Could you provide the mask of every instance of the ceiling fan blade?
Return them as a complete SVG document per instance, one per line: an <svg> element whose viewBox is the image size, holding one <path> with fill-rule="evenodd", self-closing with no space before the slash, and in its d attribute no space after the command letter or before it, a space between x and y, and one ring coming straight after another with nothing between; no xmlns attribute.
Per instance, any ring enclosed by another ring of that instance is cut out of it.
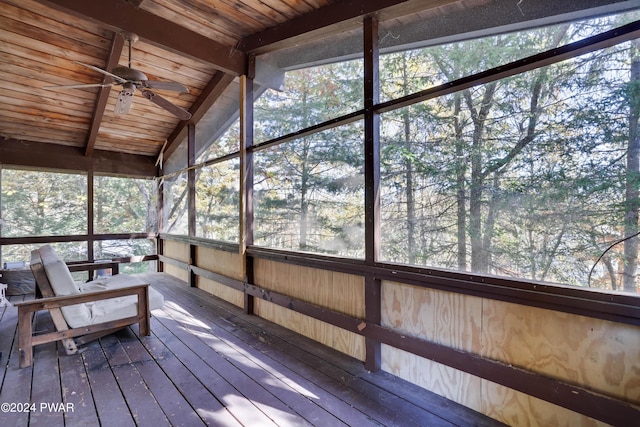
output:
<svg viewBox="0 0 640 427"><path fill-rule="evenodd" d="M58 89L79 89L86 88L101 87L101 88L114 86L113 85L116 83L109 83L105 84L79 84L69 85L49 86L45 86L41 88L49 90Z"/></svg>
<svg viewBox="0 0 640 427"><path fill-rule="evenodd" d="M152 102L171 113L182 120L188 120L191 118L191 114L187 111L175 105L166 99L160 96L149 90L142 90L143 96Z"/></svg>
<svg viewBox="0 0 640 427"><path fill-rule="evenodd" d="M116 75L97 67L87 64L83 63L79 61L73 61L76 63L83 66L87 67L91 69L114 79L117 83L122 84L126 82L126 80Z"/></svg>
<svg viewBox="0 0 640 427"><path fill-rule="evenodd" d="M133 101L133 92L128 91L124 88L119 94L116 102L114 112L117 114L126 114L130 111Z"/></svg>
<svg viewBox="0 0 640 427"><path fill-rule="evenodd" d="M165 81L147 80L143 82L144 86L151 89L166 90L184 93L189 93L189 89L180 83L171 81Z"/></svg>

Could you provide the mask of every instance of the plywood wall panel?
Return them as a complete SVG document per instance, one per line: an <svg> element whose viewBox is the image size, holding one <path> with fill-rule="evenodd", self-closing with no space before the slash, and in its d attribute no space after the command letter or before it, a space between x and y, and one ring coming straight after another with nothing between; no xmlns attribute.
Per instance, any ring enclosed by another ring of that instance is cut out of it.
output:
<svg viewBox="0 0 640 427"><path fill-rule="evenodd" d="M516 366L585 386L631 402L640 402L640 329L633 326L538 308L496 301L484 300L482 329L483 356L507 362Z"/></svg>
<svg viewBox="0 0 640 427"><path fill-rule="evenodd" d="M275 291L306 302L360 318L364 318L364 279L358 276L302 266L282 263L268 260L257 259L254 264L254 276L256 284L270 290Z"/></svg>
<svg viewBox="0 0 640 427"><path fill-rule="evenodd" d="M197 277L197 287L213 295L239 307L244 307L244 293L235 289L203 277Z"/></svg>
<svg viewBox="0 0 640 427"><path fill-rule="evenodd" d="M260 299L256 299L254 310L255 314L289 329L360 360L364 360L365 356L364 350L365 348L364 337L341 329L332 325L317 320L310 317Z"/></svg>
<svg viewBox="0 0 640 427"><path fill-rule="evenodd" d="M459 349L479 353L481 349L482 298L425 288L386 281L382 282L382 324L395 330Z"/></svg>
<svg viewBox="0 0 640 427"><path fill-rule="evenodd" d="M329 299L329 294L332 290L332 274L330 271L311 268L295 265L289 265L287 283L285 286L288 294L294 298L302 300L317 305L326 307Z"/></svg>
<svg viewBox="0 0 640 427"><path fill-rule="evenodd" d="M332 272L332 285L331 290L327 294L326 304L335 310L354 317L364 319L365 315L365 302L364 281L363 277L344 273Z"/></svg>
<svg viewBox="0 0 640 427"><path fill-rule="evenodd" d="M506 424L513 426L532 427L571 427L575 426L588 427L604 427L609 425L567 409L486 380L482 380L482 412L487 415Z"/></svg>
<svg viewBox="0 0 640 427"><path fill-rule="evenodd" d="M482 403L480 391L482 382L480 378L446 366L384 344L381 347L382 359L382 370L389 372L446 398L471 408L477 411L481 411Z"/></svg>
<svg viewBox="0 0 640 427"><path fill-rule="evenodd" d="M184 262L188 263L190 256L190 249L188 244L169 240L164 240L164 255L170 258L178 260Z"/></svg>
<svg viewBox="0 0 640 427"><path fill-rule="evenodd" d="M279 292L286 293L289 281L289 264L282 263L263 259L256 259L254 262L254 280L257 285L267 289Z"/></svg>
<svg viewBox="0 0 640 427"><path fill-rule="evenodd" d="M207 270L221 274L225 276L240 280L243 280L241 257L238 253L203 247L199 246L197 250L197 256L196 265Z"/></svg>
<svg viewBox="0 0 640 427"><path fill-rule="evenodd" d="M176 266L166 263L165 262L164 270L166 273L177 278L186 282L188 282L189 278L189 275L187 271Z"/></svg>

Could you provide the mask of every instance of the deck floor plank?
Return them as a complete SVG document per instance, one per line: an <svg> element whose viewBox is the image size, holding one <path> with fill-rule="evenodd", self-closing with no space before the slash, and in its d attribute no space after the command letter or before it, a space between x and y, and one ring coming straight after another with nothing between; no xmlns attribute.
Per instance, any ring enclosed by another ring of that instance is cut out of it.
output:
<svg viewBox="0 0 640 427"><path fill-rule="evenodd" d="M218 358L232 365L236 372L242 372L249 370L257 374L253 381L257 381L259 385L297 413L303 415L305 420L313 424L324 422L335 426L346 425L329 410L314 402L315 396L297 383L289 378L291 372L287 374L282 374L282 366L278 366L272 361L268 364L263 363L266 356L260 357L250 350L246 343L242 342L236 337L211 324L205 327L193 324L183 313L177 315L175 311L169 314L175 322L196 336L211 349L220 354ZM323 404L327 404L326 399Z"/></svg>
<svg viewBox="0 0 640 427"><path fill-rule="evenodd" d="M103 347L99 341L95 341L86 345L84 350L81 355L86 366L89 382L93 395L98 417L101 423L109 422L119 426L135 426L135 422L120 388L115 376L111 370L108 362L106 359Z"/></svg>
<svg viewBox="0 0 640 427"><path fill-rule="evenodd" d="M156 331L160 325L155 321L155 315L152 319L152 325L153 337L144 339L143 343L145 347L157 362L160 368L176 388L185 398L203 421L208 425L241 426L240 422L234 418L215 396L210 393L199 377L195 375L185 366L184 362L177 358L156 335Z"/></svg>
<svg viewBox="0 0 640 427"><path fill-rule="evenodd" d="M33 370L28 368L24 369L18 369L19 358L18 351L17 322L17 309L15 308L6 308L0 323L3 336L1 343L3 346L0 350L3 355L3 371L2 386L0 389L0 403L12 405L7 412L2 412L2 422L8 426L28 426L29 422L29 411L17 411L17 409L24 409L24 405L30 405L31 387ZM10 297L10 302L15 303L21 301L24 297Z"/></svg>
<svg viewBox="0 0 640 427"><path fill-rule="evenodd" d="M150 273L142 276L165 296L165 307L152 313L150 337L140 337L136 325L85 345L81 354L66 356L61 345L43 345L35 348L32 368L19 369L16 331L17 309L0 309L0 373L1 377L0 402L53 402L73 404L74 411L65 413L0 413L0 424L16 426L59 425L148 426L152 427L213 425L218 426L386 426L496 426L500 424L484 416L383 372L371 373L366 371L361 362L265 320L244 314L241 309L165 274Z"/></svg>
<svg viewBox="0 0 640 427"><path fill-rule="evenodd" d="M142 427L157 427L170 426L171 424L158 403L153 394L146 385L141 375L129 358L116 334L113 334L102 339L102 345L105 350L106 359L109 364L127 404L137 426ZM118 334L124 335L129 334L133 335L132 330L126 329Z"/></svg>
<svg viewBox="0 0 640 427"><path fill-rule="evenodd" d="M172 331L184 331L178 335L180 339L210 366L216 370L222 377L277 424L286 424L294 423L302 425L310 425L305 419L291 418L289 406L274 393L279 387L268 387L271 379L269 373L258 367L239 353L228 350L224 355L220 352L225 350L219 347L229 347L224 341L204 330L197 330L186 322L181 324L172 318L170 313L163 311L168 317L161 317L159 321ZM308 415L304 412L294 412L297 414ZM325 417L331 414L325 413Z"/></svg>
<svg viewBox="0 0 640 427"><path fill-rule="evenodd" d="M228 411L244 425L276 425L273 420L257 407L255 400L245 397L240 399L241 393L218 372L208 364L188 345L182 341L180 337L173 334L182 335L179 331L171 331L159 320L153 327L154 332L187 367L192 373L197 375L209 392L217 398Z"/></svg>
<svg viewBox="0 0 640 427"><path fill-rule="evenodd" d="M349 424L358 425L378 424L407 426L412 425L449 426L453 424L425 410L395 396L359 378L370 375L363 367L361 362L344 357L336 351L327 347L318 348L316 343L287 330L268 323L256 317L252 317L248 320L233 314L234 307L226 306L231 311L227 313L226 321L220 324L219 328L228 328L253 346L253 353L274 353L286 366L295 366L300 378L312 378L315 385L326 390L332 390L342 404L331 412L341 418L352 418L355 414L357 419L351 419ZM181 298L182 291L173 295L192 310L198 313L197 317L207 319L211 322L220 311L220 306L225 306L224 302L203 296L198 299L198 304L190 306L191 299ZM278 330L277 335L265 333L270 328ZM202 294L200 290L188 289L189 293ZM291 342L281 339L281 335L289 338ZM358 418L355 409L364 416ZM376 393L376 399L369 398ZM302 349L303 342L308 346ZM215 333L222 335L219 330Z"/></svg>
<svg viewBox="0 0 640 427"><path fill-rule="evenodd" d="M192 298L180 298L184 291L172 293L172 289L165 292L178 299L180 305L197 313L197 317L205 319L211 322L217 317L219 324L215 325L215 334L222 337L228 342L240 339L248 345L252 354L257 355L267 355L271 354L285 366L294 367L298 383L303 384L305 389L311 389L314 394L319 394L322 398L322 405L330 411L333 418L337 417L349 425L367 426L372 425L381 425L375 419L375 414L380 412L381 408L373 402L364 402L371 404L354 407L353 403L359 397L343 384L344 377L339 374L332 377L327 375L333 366L317 359L313 353L305 353L296 357L291 355L297 353L297 348L277 348L263 329L254 330L249 332L243 328L251 328L249 323L241 327L239 318L226 312L224 317L220 317L220 307L215 312L210 300L205 294L203 300L199 300L198 304L192 305ZM388 426L390 418L397 414L387 414L379 418L386 420ZM200 294L200 290L188 290ZM215 302L225 305L221 300ZM404 425L412 425L408 422Z"/></svg>
<svg viewBox="0 0 640 427"><path fill-rule="evenodd" d="M34 409L30 414L29 426L64 427L64 414L59 405L63 405L60 381L60 373L58 363L57 343L53 342L38 346L34 351L38 356L39 364L34 364L33 371L33 380L53 385L49 387L36 387L32 388L30 400L34 404Z"/></svg>
<svg viewBox="0 0 640 427"><path fill-rule="evenodd" d="M142 379L153 395L169 420L170 424L177 427L193 427L204 426L205 424L196 411L189 403L170 379L156 362L137 337L132 337L130 334L125 336L118 334L121 343L128 356L140 374Z"/></svg>
<svg viewBox="0 0 640 427"><path fill-rule="evenodd" d="M73 409L65 413L65 421L66 425L80 426L94 426L99 424L95 403L82 357L66 357L62 356L59 359L62 393L62 397L64 402L71 405ZM62 354L65 353L60 343L57 350Z"/></svg>

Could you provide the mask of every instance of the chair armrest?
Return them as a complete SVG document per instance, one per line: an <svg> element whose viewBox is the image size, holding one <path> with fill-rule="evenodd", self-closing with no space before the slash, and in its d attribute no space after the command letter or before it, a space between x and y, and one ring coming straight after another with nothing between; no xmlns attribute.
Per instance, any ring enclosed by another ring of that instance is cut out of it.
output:
<svg viewBox="0 0 640 427"><path fill-rule="evenodd" d="M72 305L103 300L125 296L138 295L139 300L142 298L146 300L146 306L148 306L149 284L141 284L122 288L113 289L62 296L58 296L45 298L41 298L28 301L18 302L14 304L21 311L25 310L28 312L32 312L54 308L58 308Z"/></svg>
<svg viewBox="0 0 640 427"><path fill-rule="evenodd" d="M116 261L109 261L105 262L73 262L67 263L67 268L68 266L70 272L85 271L92 271L99 270L107 268L111 268L114 275L119 273L119 266L120 262Z"/></svg>

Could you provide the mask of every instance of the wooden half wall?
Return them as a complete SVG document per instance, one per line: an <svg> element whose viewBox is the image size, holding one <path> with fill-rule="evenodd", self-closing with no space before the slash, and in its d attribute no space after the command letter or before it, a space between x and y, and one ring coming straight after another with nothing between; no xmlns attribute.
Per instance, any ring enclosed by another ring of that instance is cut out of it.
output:
<svg viewBox="0 0 640 427"><path fill-rule="evenodd" d="M244 261L235 245L217 245L197 240L173 240L164 236L164 260L166 272L187 281L195 271L196 277L192 284L238 306L247 308L247 296L253 297L253 313L363 361L368 357L364 338L372 338L382 343L379 357L384 370L510 425L549 426L590 426L621 425L640 418L640 322L610 320L603 316L591 316L509 301L505 298L496 298L423 285L411 280L380 280L380 324L366 323L365 276L393 276L394 271L372 270L356 263L312 257L305 262L305 255L274 254L250 251L250 281L244 275Z"/></svg>

